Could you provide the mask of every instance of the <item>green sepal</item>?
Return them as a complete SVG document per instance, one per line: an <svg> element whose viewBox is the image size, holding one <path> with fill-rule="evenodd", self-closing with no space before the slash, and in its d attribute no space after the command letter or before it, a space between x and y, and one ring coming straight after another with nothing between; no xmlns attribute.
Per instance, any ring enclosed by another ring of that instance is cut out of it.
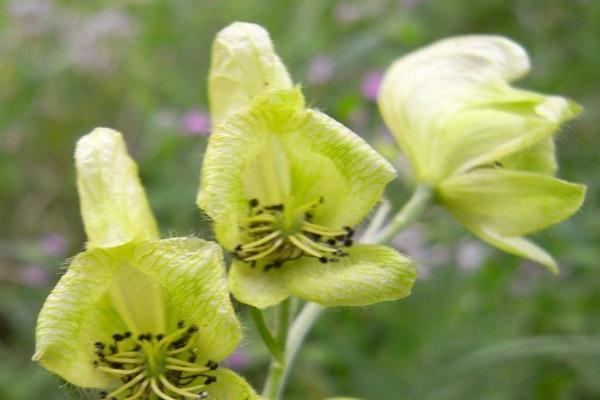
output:
<svg viewBox="0 0 600 400"><path fill-rule="evenodd" d="M581 207L585 193L585 186L571 183L545 175L492 168L483 168L447 179L438 188L438 201L451 213L466 226L475 226L508 237L513 237L531 233L557 223L569 217Z"/></svg>
<svg viewBox="0 0 600 400"><path fill-rule="evenodd" d="M137 166L128 154L121 133L107 128L96 128L93 132L84 136L78 141L75 153L77 173L77 182L85 231L88 237L87 248L97 247L106 248L117 247L131 242L159 238L158 229L147 200L145 192L139 179Z"/></svg>
<svg viewBox="0 0 600 400"><path fill-rule="evenodd" d="M503 37L484 35L471 35L442 40L397 60L385 74L379 98L379 105L384 119L411 162L418 180L434 185L449 176L485 164L490 163L535 145L551 136L561 124L577 115L582 109L573 102L558 96L548 96L513 88L507 83L524 75L529 69L529 61L526 53L519 45Z"/></svg>
<svg viewBox="0 0 600 400"><path fill-rule="evenodd" d="M272 90L292 89L292 82L284 65L275 52L271 40L267 31L258 25L250 23L235 22L220 31L213 42L211 64L208 83L210 109L213 127L216 127L229 116L244 107L256 96Z"/></svg>
<svg viewBox="0 0 600 400"><path fill-rule="evenodd" d="M264 96L257 97L248 108L221 124L212 135L204 158L197 204L213 219L216 236L224 247L231 250L240 242L239 221L248 215L248 200L256 198L263 204L283 203L291 197L296 207L323 197L324 201L315 216L316 223L332 226L353 226L361 220L379 199L386 185L396 175L393 167L364 141L344 126L320 112L304 108L304 100L298 88L287 91L276 91Z"/></svg>
<svg viewBox="0 0 600 400"><path fill-rule="evenodd" d="M230 301L221 249L216 243L194 238L175 238L143 243L135 248L132 263L154 283L164 288L169 317L168 326L175 326L180 320L197 325L199 338L197 348L198 357L220 361L232 352L239 343L241 336L241 329Z"/></svg>
<svg viewBox="0 0 600 400"><path fill-rule="evenodd" d="M545 266L548 270L554 274L558 274L559 270L556 262L553 257L542 248L529 240L522 237L505 237L493 231L473 226L466 226L470 231L481 239L499 249L511 254L531 260Z"/></svg>
<svg viewBox="0 0 600 400"><path fill-rule="evenodd" d="M119 263L107 252L101 249L92 249L78 255L72 260L66 273L61 278L46 300L38 317L36 328L36 347L33 359L72 384L82 387L109 387L114 381L93 367L93 345L95 341L107 339L114 332L122 332L127 330L119 315L111 305L107 294L119 269Z"/></svg>
<svg viewBox="0 0 600 400"><path fill-rule="evenodd" d="M362 306L384 301L396 300L409 296L416 277L414 263L389 247L369 245L357 245L347 250L350 255L340 258L339 262L322 264L318 259L305 257L299 260L286 262L282 267L266 271L258 267L252 268L247 264L235 260L229 275L230 289L236 298L240 301L258 308L264 308L277 304L291 295L328 307L339 306Z"/></svg>
<svg viewBox="0 0 600 400"><path fill-rule="evenodd" d="M113 334L129 331L135 335L147 332L168 333L176 328L178 320L198 326L198 363L208 360L220 361L230 354L240 341L241 330L230 302L221 250L217 244L193 238L177 238L158 241L148 241L116 249L91 249L77 256L46 301L38 318L34 359L67 381L81 387L112 387L115 383L93 368L95 341L109 342Z"/></svg>
<svg viewBox="0 0 600 400"><path fill-rule="evenodd" d="M215 382L210 384L207 388L209 399L238 400L262 400L261 396L257 395L253 388L246 382L246 380L231 370L224 368L220 368L209 373L217 378Z"/></svg>

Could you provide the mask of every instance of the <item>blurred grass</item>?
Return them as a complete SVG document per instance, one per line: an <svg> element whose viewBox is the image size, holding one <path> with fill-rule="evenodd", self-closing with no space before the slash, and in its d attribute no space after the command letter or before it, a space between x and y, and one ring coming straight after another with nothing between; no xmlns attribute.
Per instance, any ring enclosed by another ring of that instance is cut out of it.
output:
<svg viewBox="0 0 600 400"><path fill-rule="evenodd" d="M527 47L533 62L532 74L520 84L535 90L568 96L583 104L586 112L557 136L562 178L589 184L588 199L582 211L572 219L534 238L558 257L563 271L556 279L535 266L481 246L482 268L472 267L454 255L477 243L438 209L430 211L419 226L396 243L422 264L421 279L410 299L366 308L332 310L319 322L296 367L288 399L316 399L343 394L372 399L600 399L599 369L600 297L598 267L600 256L600 168L597 129L600 124L600 94L597 86L600 76L600 3L593 0L469 1L465 0L277 1L166 1L100 1L0 0L0 252L0 400L59 399L81 396L29 361L33 347L33 329L38 309L58 277L63 260L79 252L84 242L74 181L72 154L77 138L97 126L109 126L124 132L137 162L164 235L210 234L209 228L194 205L199 168L206 137L186 134L182 119L191 110L206 109L206 79L211 41L218 29L235 20L255 21L269 29L296 82L302 82L308 101L343 122L388 153L390 143L373 103L359 94L362 80L368 73L385 69L396 57L439 38L457 34L486 32L507 35ZM243 349L251 358L242 371L259 387L264 373L264 353L249 327ZM334 66L324 79L315 79L310 72L318 55ZM396 201L407 198L409 189L405 178L391 184L388 196ZM64 249L48 248L42 239L58 234L65 241Z"/></svg>

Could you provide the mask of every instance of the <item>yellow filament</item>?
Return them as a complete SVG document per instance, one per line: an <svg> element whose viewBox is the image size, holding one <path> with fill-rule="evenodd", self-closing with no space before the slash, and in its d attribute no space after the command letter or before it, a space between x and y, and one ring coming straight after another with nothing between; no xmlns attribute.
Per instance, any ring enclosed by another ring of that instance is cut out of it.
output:
<svg viewBox="0 0 600 400"><path fill-rule="evenodd" d="M284 240L280 238L269 248L266 250L250 257L245 258L244 261L252 261L260 259L265 257L277 250L284 242Z"/></svg>
<svg viewBox="0 0 600 400"><path fill-rule="evenodd" d="M142 367L137 367L133 369L128 370L122 369L116 369L108 367L102 366L98 366L97 369L101 370L101 371L121 376L122 375L124 376L133 374L138 372L142 370Z"/></svg>
<svg viewBox="0 0 600 400"><path fill-rule="evenodd" d="M270 241L280 236L281 232L281 231L278 230L256 241L242 246L242 250L248 250L257 247Z"/></svg>
<svg viewBox="0 0 600 400"><path fill-rule="evenodd" d="M306 253L314 256L318 258L322 257L322 254L308 246L301 241L295 235L293 236L289 236L288 239L289 240L296 246L302 250Z"/></svg>
<svg viewBox="0 0 600 400"><path fill-rule="evenodd" d="M144 372L138 375L134 378L114 391L110 393L105 397L107 398L111 398L116 396L122 393L126 390L134 386L140 381L146 377L146 373Z"/></svg>
<svg viewBox="0 0 600 400"><path fill-rule="evenodd" d="M302 230L317 234L328 236L340 236L348 234L345 230L333 229L314 224L304 221L302 226Z"/></svg>
<svg viewBox="0 0 600 400"><path fill-rule="evenodd" d="M156 378L152 378L151 382L150 384L152 389L156 395L165 400L177 400L173 398L162 392L157 383Z"/></svg>
<svg viewBox="0 0 600 400"><path fill-rule="evenodd" d="M324 246L320 244L315 242L301 233L295 235L308 245L312 246L317 249L323 251L332 253L336 253L339 251L336 249L334 249L330 247Z"/></svg>
<svg viewBox="0 0 600 400"><path fill-rule="evenodd" d="M196 399L198 398L198 394L195 394L186 390L179 388L178 388L172 384L162 375L160 375L159 378L161 382L162 382L164 386L173 392L185 397Z"/></svg>

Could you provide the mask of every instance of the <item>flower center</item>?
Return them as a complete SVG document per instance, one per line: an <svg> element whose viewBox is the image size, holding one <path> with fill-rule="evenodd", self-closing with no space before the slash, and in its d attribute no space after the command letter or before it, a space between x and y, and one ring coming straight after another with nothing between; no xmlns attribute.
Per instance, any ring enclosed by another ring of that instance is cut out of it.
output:
<svg viewBox="0 0 600 400"><path fill-rule="evenodd" d="M349 255L341 248L352 246L354 230L349 227L337 229L313 223L314 209L325 201L322 197L300 207L294 208L291 200L281 204L274 204L261 206L256 198L249 201L249 216L243 219L240 228L244 236L243 243L238 244L234 251L234 256L254 267L258 261L265 261L264 270L281 267L284 262L297 259L303 256L318 258L321 263L338 262L340 257Z"/></svg>
<svg viewBox="0 0 600 400"><path fill-rule="evenodd" d="M145 333L134 338L130 332L113 334L113 343L108 345L103 342L95 342L96 359L93 364L97 369L121 380L122 385L110 392L102 391L100 394L102 399L129 400L149 400L204 399L208 398L207 385L216 381L216 377L206 373L219 367L215 362L209 361L204 365L196 364L195 344L198 328L194 325L187 325L179 321L177 330L170 335Z"/></svg>

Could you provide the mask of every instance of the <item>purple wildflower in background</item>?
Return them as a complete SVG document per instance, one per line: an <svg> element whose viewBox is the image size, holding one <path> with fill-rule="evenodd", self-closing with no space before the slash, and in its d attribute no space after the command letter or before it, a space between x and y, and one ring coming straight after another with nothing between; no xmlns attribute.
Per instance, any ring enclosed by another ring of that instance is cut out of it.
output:
<svg viewBox="0 0 600 400"><path fill-rule="evenodd" d="M307 73L307 80L309 84L317 85L326 83L331 79L334 73L335 69L335 64L332 58L326 55L318 55L312 59L312 60Z"/></svg>
<svg viewBox="0 0 600 400"><path fill-rule="evenodd" d="M183 130L186 135L195 136L195 135L204 136L209 134L210 126L210 120L208 115L205 111L199 110L191 110L184 115L182 119L182 126Z"/></svg>
<svg viewBox="0 0 600 400"><path fill-rule="evenodd" d="M41 287L45 285L49 282L50 278L49 274L45 268L41 266L37 265L24 265L19 270L19 279L20 283L30 287Z"/></svg>
<svg viewBox="0 0 600 400"><path fill-rule="evenodd" d="M228 366L233 370L238 371L242 371L247 367L249 360L248 354L240 348L238 348L225 361Z"/></svg>
<svg viewBox="0 0 600 400"><path fill-rule="evenodd" d="M370 101L376 102L383 76L383 74L380 70L368 72L363 79L360 87L360 91L363 96Z"/></svg>
<svg viewBox="0 0 600 400"><path fill-rule="evenodd" d="M48 255L53 256L62 256L67 249L67 245L66 241L62 235L55 233L49 234L41 238L39 242L40 246Z"/></svg>

